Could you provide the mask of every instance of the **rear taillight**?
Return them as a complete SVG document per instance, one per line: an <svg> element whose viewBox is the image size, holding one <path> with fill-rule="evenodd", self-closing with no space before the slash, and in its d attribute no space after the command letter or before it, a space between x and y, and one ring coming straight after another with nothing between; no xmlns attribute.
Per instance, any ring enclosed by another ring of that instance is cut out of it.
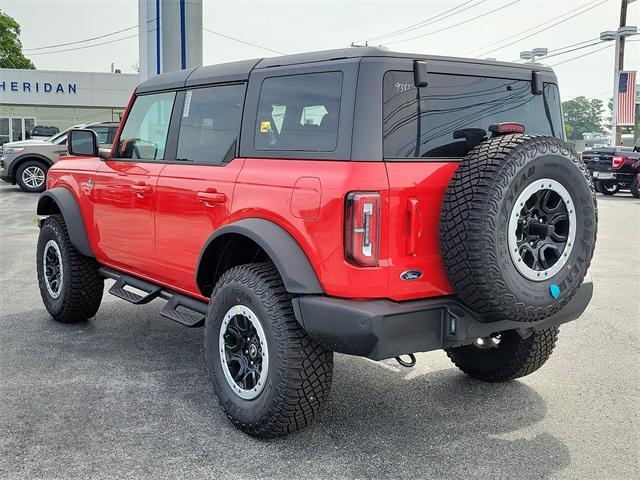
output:
<svg viewBox="0 0 640 480"><path fill-rule="evenodd" d="M353 192L347 195L346 205L345 228L345 256L348 261L356 265L369 267L378 265L380 236L380 195L376 192Z"/></svg>
<svg viewBox="0 0 640 480"><path fill-rule="evenodd" d="M613 156L612 159L612 168L616 169L621 167L623 165L625 158L626 157L620 156Z"/></svg>

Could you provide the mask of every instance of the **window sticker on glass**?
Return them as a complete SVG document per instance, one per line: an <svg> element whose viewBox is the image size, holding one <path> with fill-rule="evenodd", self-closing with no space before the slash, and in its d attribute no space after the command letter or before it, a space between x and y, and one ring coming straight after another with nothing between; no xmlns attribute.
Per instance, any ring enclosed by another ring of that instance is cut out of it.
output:
<svg viewBox="0 0 640 480"><path fill-rule="evenodd" d="M185 118L189 116L190 106L191 105L192 91L187 91L186 93L184 106L183 111L183 117Z"/></svg>
<svg viewBox="0 0 640 480"><path fill-rule="evenodd" d="M270 133L271 131L271 122L269 121L262 121L260 125L260 132L263 133Z"/></svg>

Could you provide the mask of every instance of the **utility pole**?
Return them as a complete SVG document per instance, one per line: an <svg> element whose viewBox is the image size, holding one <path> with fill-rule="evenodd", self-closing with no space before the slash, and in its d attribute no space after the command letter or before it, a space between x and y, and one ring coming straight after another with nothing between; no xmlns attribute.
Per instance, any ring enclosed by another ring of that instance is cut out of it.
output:
<svg viewBox="0 0 640 480"><path fill-rule="evenodd" d="M620 27L618 31L619 33L615 39L614 76L613 98L612 119L612 142L614 147L622 143L621 138L621 134L618 130L617 126L618 94L619 72L624 70L624 65L625 35L622 33L626 24L628 4L636 0L621 0L620 19Z"/></svg>

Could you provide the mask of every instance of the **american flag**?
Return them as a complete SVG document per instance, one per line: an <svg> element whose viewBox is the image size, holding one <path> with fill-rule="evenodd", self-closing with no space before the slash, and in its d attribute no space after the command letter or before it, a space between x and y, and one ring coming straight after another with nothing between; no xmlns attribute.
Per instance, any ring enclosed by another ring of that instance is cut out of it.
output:
<svg viewBox="0 0 640 480"><path fill-rule="evenodd" d="M635 125L635 87L636 71L620 71L618 80L617 115L617 125Z"/></svg>

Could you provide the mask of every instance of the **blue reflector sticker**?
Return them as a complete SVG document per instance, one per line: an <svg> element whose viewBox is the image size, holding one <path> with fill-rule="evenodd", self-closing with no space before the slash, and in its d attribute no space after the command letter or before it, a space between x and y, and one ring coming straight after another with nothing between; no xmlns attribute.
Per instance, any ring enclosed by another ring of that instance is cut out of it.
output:
<svg viewBox="0 0 640 480"><path fill-rule="evenodd" d="M551 294L554 299L555 299L559 298L561 291L560 292L560 287L556 284L551 284L550 289Z"/></svg>

